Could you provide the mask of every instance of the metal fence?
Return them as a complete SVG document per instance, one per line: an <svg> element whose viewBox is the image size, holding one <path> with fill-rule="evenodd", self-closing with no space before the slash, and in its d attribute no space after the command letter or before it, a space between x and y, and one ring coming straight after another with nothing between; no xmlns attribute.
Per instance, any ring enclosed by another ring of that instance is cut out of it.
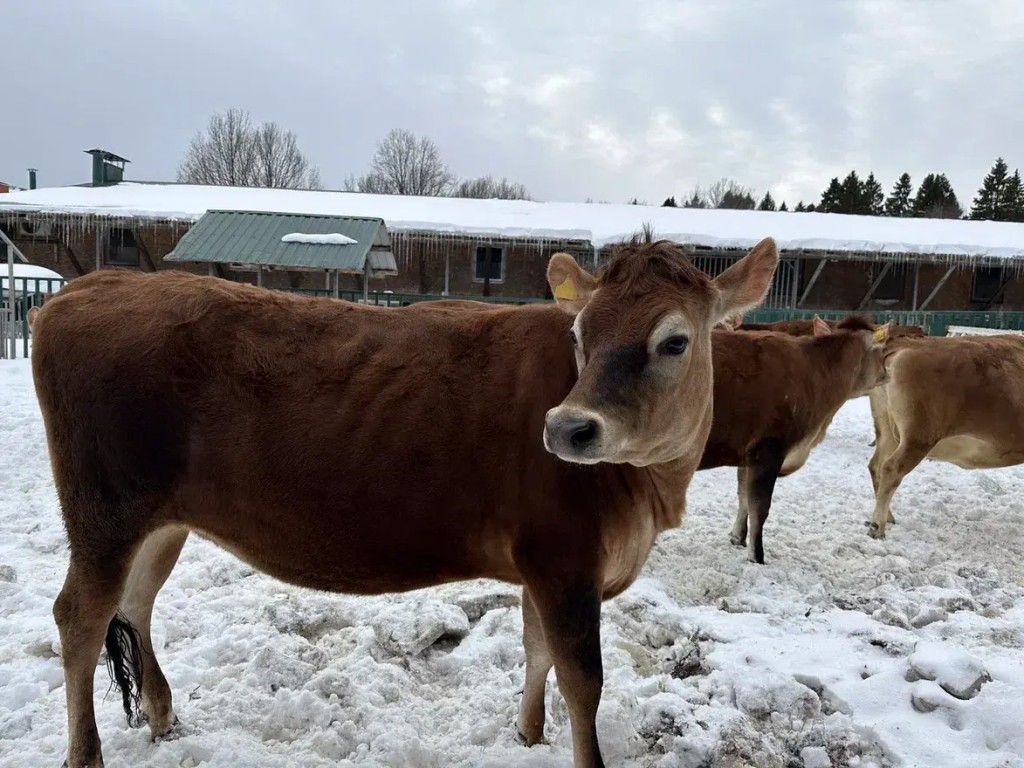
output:
<svg viewBox="0 0 1024 768"><path fill-rule="evenodd" d="M27 358L29 354L30 332L27 320L27 313L32 307L41 306L46 296L59 290L66 283L64 279L15 277L13 281L13 292L8 284L10 279L0 273L0 343L0 359L8 359L17 357L19 348L23 357Z"/></svg>
<svg viewBox="0 0 1024 768"><path fill-rule="evenodd" d="M30 339L27 317L29 308L41 305L47 294L55 293L65 284L65 280L41 278L14 278L13 323L8 306L10 296L6 278L0 277L0 342L0 359L11 358L11 339L15 339L15 350L28 358ZM917 325L933 336L945 336L951 326L964 326L997 330L1024 331L1024 312L980 311L882 311L870 311L870 315L877 324L892 321L901 325ZM853 310L793 309L787 307L797 289L798 273L795 261L791 264L784 260L777 271L774 284L765 305L744 315L744 320L750 322L770 322L800 318L809 319L817 315L825 319L840 319L852 314ZM553 300L521 297L397 293L388 291L373 291L368 294L366 303L382 306L399 307L421 302L448 299L460 299L491 303L520 305L538 303L548 303ZM718 273L735 260L718 257L698 257L699 267L711 274ZM363 294L359 291L340 291L340 298L357 303L363 303ZM332 292L321 289L297 289L292 291L306 295L328 297Z"/></svg>

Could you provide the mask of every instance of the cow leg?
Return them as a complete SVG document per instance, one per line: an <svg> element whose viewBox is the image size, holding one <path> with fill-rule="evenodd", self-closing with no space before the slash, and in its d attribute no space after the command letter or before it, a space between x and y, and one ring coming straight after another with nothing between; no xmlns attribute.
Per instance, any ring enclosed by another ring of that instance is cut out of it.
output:
<svg viewBox="0 0 1024 768"><path fill-rule="evenodd" d="M120 613L139 633L142 664L142 712L150 727L151 736L154 740L166 734L176 722L172 706L171 690L155 656L151 636L151 620L154 601L177 561L188 534L187 528L163 528L150 535L144 542L133 560L120 605Z"/></svg>
<svg viewBox="0 0 1024 768"><path fill-rule="evenodd" d="M764 565L763 528L768 516L776 481L781 470L785 454L781 447L773 442L757 446L755 450L753 461L747 470L746 483L747 506L749 511L748 561Z"/></svg>
<svg viewBox="0 0 1024 768"><path fill-rule="evenodd" d="M554 664L546 644L540 617L534 605L528 589L524 587L522 593L523 637L526 659L525 686L518 719L518 729L520 735L527 745L532 746L542 742L545 722L545 697L547 676Z"/></svg>
<svg viewBox="0 0 1024 768"><path fill-rule="evenodd" d="M596 719L603 683L603 670L600 643L600 622L601 598L597 586L590 582L567 583L556 578L540 578L529 580L527 585L540 621L547 647L555 667L556 680L567 704L572 732L574 768L604 768L596 731Z"/></svg>
<svg viewBox="0 0 1024 768"><path fill-rule="evenodd" d="M747 537L748 504L746 483L747 467L740 465L737 469L737 488L738 510L730 536L730 543L736 546L745 546Z"/></svg>
<svg viewBox="0 0 1024 768"><path fill-rule="evenodd" d="M100 557L79 555L73 548L64 585L53 606L53 615L59 631L62 661L64 671L68 726L68 755L64 765L68 768L103 768L103 762L93 703L94 677L98 659L116 612L128 569L128 554L106 554Z"/></svg>
<svg viewBox="0 0 1024 768"><path fill-rule="evenodd" d="M885 538L885 529L889 514L891 499L905 476L917 466L928 454L934 446L930 444L912 443L905 442L899 445L891 455L883 461L878 469L878 488L872 519L868 526L870 536L879 539Z"/></svg>

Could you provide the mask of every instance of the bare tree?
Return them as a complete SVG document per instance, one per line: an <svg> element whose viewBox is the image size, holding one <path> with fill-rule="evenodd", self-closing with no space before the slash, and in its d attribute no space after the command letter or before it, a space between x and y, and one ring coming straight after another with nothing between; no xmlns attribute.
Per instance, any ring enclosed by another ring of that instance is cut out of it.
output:
<svg viewBox="0 0 1024 768"><path fill-rule="evenodd" d="M368 174L345 181L346 190L371 193L428 196L443 196L448 194L455 183L455 178L441 158L439 148L427 137L418 139L409 130L393 129L378 145Z"/></svg>
<svg viewBox="0 0 1024 768"><path fill-rule="evenodd" d="M524 185L504 178L497 180L488 175L474 179L466 179L458 182L450 196L461 198L487 199L524 200L532 199Z"/></svg>
<svg viewBox="0 0 1024 768"><path fill-rule="evenodd" d="M294 133L285 130L273 122L264 122L253 134L256 186L272 188L321 189L322 185L318 169L312 166L300 150Z"/></svg>
<svg viewBox="0 0 1024 768"><path fill-rule="evenodd" d="M200 131L193 138L178 169L178 180L187 183L257 187L312 189L322 189L319 172L299 149L295 134L269 121L255 127L248 112L232 107L227 112L214 114L210 119L205 133Z"/></svg>

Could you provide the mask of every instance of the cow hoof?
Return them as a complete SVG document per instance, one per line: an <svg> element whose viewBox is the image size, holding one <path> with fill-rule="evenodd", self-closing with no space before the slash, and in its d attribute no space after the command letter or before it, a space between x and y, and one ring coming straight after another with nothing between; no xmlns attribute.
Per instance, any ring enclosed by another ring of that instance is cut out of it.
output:
<svg viewBox="0 0 1024 768"><path fill-rule="evenodd" d="M879 527L877 523L869 521L864 524L868 527L868 535L875 539L885 539L885 533Z"/></svg>
<svg viewBox="0 0 1024 768"><path fill-rule="evenodd" d="M516 732L516 741L522 745L527 747L531 747L536 745L545 743L543 736L532 739L528 737L517 727Z"/></svg>
<svg viewBox="0 0 1024 768"><path fill-rule="evenodd" d="M151 734L151 741L155 743L165 741L174 740L183 734L179 718L175 716L169 726L160 731Z"/></svg>
<svg viewBox="0 0 1024 768"><path fill-rule="evenodd" d="M732 533L729 538L730 542L733 546L746 547L746 537L740 537Z"/></svg>

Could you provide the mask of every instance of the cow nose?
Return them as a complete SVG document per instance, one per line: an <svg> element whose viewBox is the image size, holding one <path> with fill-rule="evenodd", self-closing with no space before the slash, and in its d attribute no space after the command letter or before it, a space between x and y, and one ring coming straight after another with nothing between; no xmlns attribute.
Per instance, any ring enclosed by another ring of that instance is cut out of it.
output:
<svg viewBox="0 0 1024 768"><path fill-rule="evenodd" d="M581 449L588 447L595 442L599 434L599 426L597 421L593 418L575 419L564 426L570 442L574 448Z"/></svg>

